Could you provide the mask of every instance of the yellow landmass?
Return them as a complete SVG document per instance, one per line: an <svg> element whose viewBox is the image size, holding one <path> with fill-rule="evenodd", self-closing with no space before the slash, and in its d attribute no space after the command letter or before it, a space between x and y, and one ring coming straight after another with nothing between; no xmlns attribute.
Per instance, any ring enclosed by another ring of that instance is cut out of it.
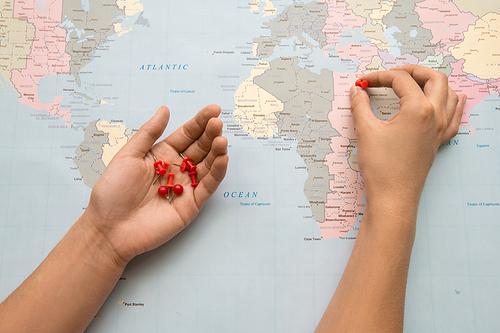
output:
<svg viewBox="0 0 500 333"><path fill-rule="evenodd" d="M492 79L500 77L500 49L498 45L500 44L500 15L495 13L490 13L476 21L475 25L469 27L468 31L464 32L464 41L456 46L450 49L453 56L458 59L466 59L463 68L464 72L470 73L482 79Z"/></svg>
<svg viewBox="0 0 500 333"><path fill-rule="evenodd" d="M110 123L106 121L100 121L96 123L96 127L98 130L108 134L108 144L103 145L103 153L102 160L106 167L113 157L128 141L132 134L130 130L127 127L120 123Z"/></svg>
<svg viewBox="0 0 500 333"><path fill-rule="evenodd" d="M276 14L276 9L273 4L270 0L265 0L266 4L266 8L265 6L264 11L263 17L274 15Z"/></svg>
<svg viewBox="0 0 500 333"><path fill-rule="evenodd" d="M362 34L366 36L368 38L370 38L371 42L376 45L378 49L382 50L387 50L391 47L390 46L386 40L384 34L383 26L380 24L377 24L372 23L365 25L363 28Z"/></svg>
<svg viewBox="0 0 500 333"><path fill-rule="evenodd" d="M138 13L143 11L143 4L139 1L141 0L117 0L116 4L117 4L118 8L125 11L125 15L128 16L132 16Z"/></svg>
<svg viewBox="0 0 500 333"><path fill-rule="evenodd" d="M15 69L20 70L26 68L27 57L30 53L35 33L35 29L34 25L23 20L12 18L13 8L13 1L5 1L0 0L0 73L11 86L15 89L11 81L11 71ZM1 86L6 89L4 85Z"/></svg>
<svg viewBox="0 0 500 333"><path fill-rule="evenodd" d="M122 35L131 31L132 31L132 28L128 29L124 29L121 24L122 23L116 23L114 24L115 32L119 35L117 36L122 36Z"/></svg>
<svg viewBox="0 0 500 333"><path fill-rule="evenodd" d="M383 21L382 21L385 16L390 12L391 12L394 5L393 1L384 0L380 2L380 8L374 9L370 15L370 19L371 18L374 25L378 24L382 26L385 30L387 28Z"/></svg>
<svg viewBox="0 0 500 333"><path fill-rule="evenodd" d="M385 70L382 65L383 61L382 60L379 56L374 56L372 59L371 63L367 66L365 72L363 72L363 74L367 74L372 72Z"/></svg>
<svg viewBox="0 0 500 333"><path fill-rule="evenodd" d="M262 0L264 1L266 5L263 11L264 11L263 17L269 16L271 15L275 15L277 10L274 6L271 0ZM261 1L260 0L256 0L248 4L251 6L251 10L252 12L256 12L259 10Z"/></svg>
<svg viewBox="0 0 500 333"><path fill-rule="evenodd" d="M348 5L349 9L353 10L355 14L364 17L368 19L374 10L379 9L380 9L380 0L345 0Z"/></svg>
<svg viewBox="0 0 500 333"><path fill-rule="evenodd" d="M278 131L277 122L278 120L274 113L283 111L283 103L274 96L258 86L253 82L254 78L262 74L271 67L268 62L261 62L254 67L249 78L242 82L234 96L235 102L235 109L233 113L234 117L242 127L242 129L254 137L269 137L275 135Z"/></svg>
<svg viewBox="0 0 500 333"><path fill-rule="evenodd" d="M253 45L253 47L252 52L254 56L257 56L257 52L259 44L259 43L254 42Z"/></svg>
<svg viewBox="0 0 500 333"><path fill-rule="evenodd" d="M260 4L260 0L256 0L253 2L249 3L249 4L251 7L251 12L255 12L259 10Z"/></svg>
<svg viewBox="0 0 500 333"><path fill-rule="evenodd" d="M470 12L477 16L482 16L490 12L500 13L500 1L481 1L459 0L452 0L462 12Z"/></svg>

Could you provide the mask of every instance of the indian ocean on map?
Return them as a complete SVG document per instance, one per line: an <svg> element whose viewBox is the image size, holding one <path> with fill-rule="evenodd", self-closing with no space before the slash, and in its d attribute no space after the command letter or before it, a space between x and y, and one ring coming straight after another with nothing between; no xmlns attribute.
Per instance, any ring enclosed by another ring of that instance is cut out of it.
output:
<svg viewBox="0 0 500 333"><path fill-rule="evenodd" d="M385 70L405 64L418 64L442 71L449 75L451 87L458 93L466 93L468 98L461 124L463 136L475 132L474 127L469 124L469 112L487 96L500 93L500 13L490 12L481 17L460 10L454 2L438 0L412 1L346 1L329 0L305 3L296 2L265 24L265 37L254 38L254 55L261 59L249 79L242 83L235 95L234 117L248 133L257 138L284 134L298 141L297 153L304 159L309 176L303 188L324 239L345 237L360 218L364 209L362 180L357 166L356 149L356 136L350 112L349 90L358 76L377 70ZM398 98L389 90L369 89L375 112L384 120L398 110ZM319 48L333 65L322 69L316 68L309 57ZM290 48L290 56L272 56L275 49ZM291 49L302 49L299 55Z"/></svg>

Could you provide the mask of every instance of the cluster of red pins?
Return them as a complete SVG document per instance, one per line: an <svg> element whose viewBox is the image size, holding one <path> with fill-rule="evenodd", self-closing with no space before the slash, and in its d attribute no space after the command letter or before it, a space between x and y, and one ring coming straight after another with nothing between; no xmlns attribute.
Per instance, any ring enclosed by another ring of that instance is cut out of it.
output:
<svg viewBox="0 0 500 333"><path fill-rule="evenodd" d="M153 154L155 172L156 176L153 182L154 185L158 179L163 176L167 175L168 177L167 185L158 187L158 194L161 196L165 196L171 204L175 197L183 193L183 186L179 184L173 184L173 180L175 175L174 173L167 173L167 168L171 165L156 158ZM192 183L191 186L194 187L198 185L196 180L197 170L196 172L197 166L192 163L190 157L185 157L181 152L180 155L183 159L183 163L179 166L181 171L181 172L188 171L188 175L191 176ZM170 198L170 193L171 189L174 193L174 197Z"/></svg>
<svg viewBox="0 0 500 333"><path fill-rule="evenodd" d="M185 157L181 152L180 155L183 159L183 162L181 163L180 170L181 172L188 171L188 175L191 176L192 182L191 186L194 187L198 185L197 181L196 180L197 170L196 172L197 166L192 164L191 159L190 157Z"/></svg>
<svg viewBox="0 0 500 333"><path fill-rule="evenodd" d="M366 89L369 85L368 81L362 80L363 79L358 79L355 83L355 85L360 87L364 89Z"/></svg>

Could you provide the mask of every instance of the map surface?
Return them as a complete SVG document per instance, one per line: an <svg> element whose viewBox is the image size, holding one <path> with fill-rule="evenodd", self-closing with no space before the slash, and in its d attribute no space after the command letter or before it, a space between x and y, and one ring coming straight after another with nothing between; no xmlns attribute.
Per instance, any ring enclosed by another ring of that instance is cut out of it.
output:
<svg viewBox="0 0 500 333"><path fill-rule="evenodd" d="M440 149L419 206L418 229L409 273L404 332L495 332L500 325L496 311L500 306L500 265L497 259L500 248L500 154L498 128L500 124L500 4L495 1L397 0L249 1L69 0L0 0L0 299L7 297L39 264L86 208L91 189L115 154L161 104L171 109L171 120L166 135L209 103L220 104L230 158L227 178L195 222L165 246L133 260L87 332L309 332L317 325L343 272L359 228L364 208L364 185L357 166L357 141L350 111L348 90L360 75L409 63L423 65L447 73L451 88L468 96L458 135ZM392 90L368 88L375 114L385 120L398 111L399 102Z"/></svg>

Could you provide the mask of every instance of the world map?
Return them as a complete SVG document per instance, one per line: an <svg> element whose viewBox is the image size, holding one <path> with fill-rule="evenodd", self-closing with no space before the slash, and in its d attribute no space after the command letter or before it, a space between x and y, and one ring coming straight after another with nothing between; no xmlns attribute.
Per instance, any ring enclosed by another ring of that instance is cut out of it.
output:
<svg viewBox="0 0 500 333"><path fill-rule="evenodd" d="M219 103L231 161L226 179L194 224L166 245L133 261L90 327L88 332L133 331L163 332L165 327L177 332L295 332L312 331L322 314L348 260L364 212L364 184L358 169L356 134L350 110L349 89L361 75L406 64L419 64L447 73L451 88L468 96L458 135L441 148L426 185L419 211L418 229L408 283L405 332L494 331L500 323L493 309L498 308L500 267L497 263L500 203L500 157L497 114L500 108L500 5L491 0L473 4L464 0L353 0L295 1L291 0L162 2L153 0L0 0L0 82L1 116L0 237L3 241L0 265L0 294L4 299L31 273L86 207L90 191L115 154L162 103L170 107L172 116L167 135L208 103ZM399 110L399 99L391 89L367 88L375 115L386 120Z"/></svg>

